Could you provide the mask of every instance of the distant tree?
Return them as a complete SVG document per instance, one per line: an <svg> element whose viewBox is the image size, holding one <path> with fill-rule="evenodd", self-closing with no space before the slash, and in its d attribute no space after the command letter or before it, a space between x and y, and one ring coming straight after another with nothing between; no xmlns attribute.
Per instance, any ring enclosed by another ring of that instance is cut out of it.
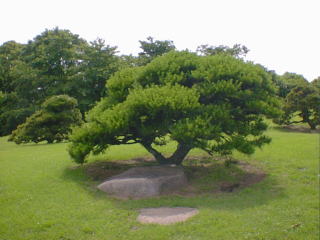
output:
<svg viewBox="0 0 320 240"><path fill-rule="evenodd" d="M215 46L211 46L207 44L205 45L201 45L197 48L197 52L200 52L200 54L205 56L221 54L229 55L235 57L239 58L241 57L245 57L249 50L246 46L238 44L234 44L231 48L227 46L223 45Z"/></svg>
<svg viewBox="0 0 320 240"><path fill-rule="evenodd" d="M23 123L28 116L29 116L35 111L34 106L29 106L27 102L22 99L19 99L19 98L15 92L13 92L9 93L1 94L0 99L0 136L2 136L9 135L18 125Z"/></svg>
<svg viewBox="0 0 320 240"><path fill-rule="evenodd" d="M26 122L18 126L16 130L12 132L12 134L9 139L9 141L13 141L18 144L24 143L33 142L37 143L43 141L47 141L48 143L59 142L63 140L68 139L68 135L71 130L71 127L78 125L82 122L81 117L80 111L76 108L77 104L77 100L66 95L59 95L57 96L53 96L49 98L41 105L41 109L37 111L29 117L27 118Z"/></svg>
<svg viewBox="0 0 320 240"><path fill-rule="evenodd" d="M259 66L225 55L220 55L203 57L189 52L171 52L156 58L152 62L143 67L127 68L115 74L107 83L108 95L99 102L87 115L87 122L74 130L70 138L72 143L69 148L69 153L76 162L83 163L87 155L91 152L95 154L102 152L111 145L139 143L149 151L160 164L181 164L185 157L192 148L200 148L211 154L215 153L228 154L235 150L249 154L253 153L255 147L259 147L271 140L262 133L268 127L264 122L264 116L274 116L278 114L277 100L275 98L275 88L268 73ZM170 139L178 143L176 151L169 157L163 156L154 146L166 144Z"/></svg>
<svg viewBox="0 0 320 240"><path fill-rule="evenodd" d="M318 77L311 82L312 85L317 88L320 89L320 76Z"/></svg>
<svg viewBox="0 0 320 240"><path fill-rule="evenodd" d="M77 35L72 33L68 30L62 30L58 28L50 30L46 30L37 36L26 44L19 44L13 41L7 42L0 46L0 90L4 95L4 99L1 103L0 118L0 135L8 134L20 124L24 122L26 117L33 113L35 110L39 109L42 102L49 97L55 95L66 94L77 99L79 104L79 109L83 114L91 108L101 97L105 96L105 84L108 78L121 67L121 62L120 57L116 56L116 48L105 44L105 40L99 39L92 42L88 43Z"/></svg>
<svg viewBox="0 0 320 240"><path fill-rule="evenodd" d="M69 78L72 80L68 82L66 87L69 94L74 97L78 99L79 107L82 112L85 112L92 108L96 101L100 100L100 98L105 96L106 90L105 86L107 79L109 79L113 73L120 69L120 60L118 56L116 56L117 51L117 47L113 47L109 45L106 45L104 40L98 38L96 41L90 42L89 46L85 47L83 60L79 69L79 73Z"/></svg>
<svg viewBox="0 0 320 240"><path fill-rule="evenodd" d="M320 124L320 90L310 84L308 85L300 85L292 89L285 99L284 107L283 105L284 114L278 122L281 124L284 124L307 123L313 131ZM299 116L299 118L296 117Z"/></svg>
<svg viewBox="0 0 320 240"><path fill-rule="evenodd" d="M32 100L20 95L21 91L33 97L33 93L25 90L26 84L28 89L31 83L22 78L21 73L25 76L30 73L23 67L25 63L23 61L22 56L22 52L25 45L17 43L14 41L9 41L0 46L0 90L2 93L0 99L0 136L7 135L13 130L20 124L24 122L26 118L34 111L34 106L31 106Z"/></svg>
<svg viewBox="0 0 320 240"><path fill-rule="evenodd" d="M287 93L288 88L287 84L282 80L280 75L279 75L273 70L268 70L268 69L264 67L264 68L270 75L273 83L276 85L277 89L277 95L281 98L279 99L284 99L288 93L288 91Z"/></svg>
<svg viewBox="0 0 320 240"><path fill-rule="evenodd" d="M62 94L74 95L73 89L69 89L70 83L74 78L71 78L80 72L80 66L85 56L84 50L88 45L86 41L82 39L77 35L72 33L68 30L62 30L58 28L51 30L46 30L27 44L24 50L23 54L25 61L28 65L26 68L31 68L34 74L32 81L30 80L26 82L31 83L29 87L26 86L25 90L32 92L35 97L38 105L48 97L53 95Z"/></svg>
<svg viewBox="0 0 320 240"><path fill-rule="evenodd" d="M139 65L144 65L148 63L156 57L159 56L163 55L165 53L175 50L175 46L172 40L165 40L163 41L159 40L155 40L151 37L149 36L146 41L139 41L141 46L140 47L143 51L139 53L140 61Z"/></svg>
<svg viewBox="0 0 320 240"><path fill-rule="evenodd" d="M308 85L308 82L302 75L294 73L287 72L280 76L280 77L278 81L281 86L281 95L282 97L286 97L292 89L298 86L307 85Z"/></svg>
<svg viewBox="0 0 320 240"><path fill-rule="evenodd" d="M145 64L145 62L140 59L139 56L135 56L131 54L129 55L121 55L119 59L120 61L120 69L122 69L130 67L134 67L141 66Z"/></svg>
<svg viewBox="0 0 320 240"><path fill-rule="evenodd" d="M14 69L16 68L17 62L19 62L21 58L21 56L23 45L15 42L16 41L9 41L0 46L0 90L4 93L10 93L14 91L15 91L16 83L17 76L13 73L15 73Z"/></svg>

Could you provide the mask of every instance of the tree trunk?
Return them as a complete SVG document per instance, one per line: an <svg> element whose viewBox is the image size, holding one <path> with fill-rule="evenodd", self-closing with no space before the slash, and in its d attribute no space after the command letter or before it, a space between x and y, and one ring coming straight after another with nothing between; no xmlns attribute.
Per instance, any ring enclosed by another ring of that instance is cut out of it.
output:
<svg viewBox="0 0 320 240"><path fill-rule="evenodd" d="M316 130L316 126L317 126L314 120L313 122L311 118L310 120L310 115L308 113L304 113L302 116L304 122L305 122L309 125L311 130Z"/></svg>
<svg viewBox="0 0 320 240"><path fill-rule="evenodd" d="M316 124L312 123L314 122L309 121L307 122L310 127L311 130L316 130Z"/></svg>
<svg viewBox="0 0 320 240"><path fill-rule="evenodd" d="M179 143L176 150L169 159L172 163L177 165L181 165L182 162L191 149L191 147L185 144L181 143Z"/></svg>
<svg viewBox="0 0 320 240"><path fill-rule="evenodd" d="M152 147L150 143L149 144L145 143L142 143L142 144L146 149L147 151L153 155L158 163L162 165L165 164L170 164L181 165L182 162L191 149L191 147L185 144L181 143L179 143L175 152L169 158L165 158L162 154Z"/></svg>
<svg viewBox="0 0 320 240"><path fill-rule="evenodd" d="M154 156L156 160L159 164L168 164L167 161L167 160L161 153L156 150L157 149L152 148L151 144L144 143L140 143L146 148L146 150Z"/></svg>

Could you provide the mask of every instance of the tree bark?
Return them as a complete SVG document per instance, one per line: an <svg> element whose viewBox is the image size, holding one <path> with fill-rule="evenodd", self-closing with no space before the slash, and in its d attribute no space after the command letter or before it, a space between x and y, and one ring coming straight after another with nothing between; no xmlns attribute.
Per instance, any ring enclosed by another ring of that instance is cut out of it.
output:
<svg viewBox="0 0 320 240"><path fill-rule="evenodd" d="M315 124L310 121L307 122L310 127L311 130L316 130L316 124Z"/></svg>
<svg viewBox="0 0 320 240"><path fill-rule="evenodd" d="M159 164L168 164L167 161L167 159L159 152L151 146L151 144L144 143L140 143L146 148L146 150L154 156L156 160Z"/></svg>
<svg viewBox="0 0 320 240"><path fill-rule="evenodd" d="M170 162L177 165L181 165L181 164L191 149L191 147L185 144L181 143L179 143L176 150L169 159Z"/></svg>
<svg viewBox="0 0 320 240"><path fill-rule="evenodd" d="M185 144L181 143L179 143L175 152L168 158L164 157L162 154L152 147L150 143L149 144L145 143L141 143L146 149L147 151L153 155L158 163L162 165L166 164L170 164L181 165L181 164L186 156L192 148L189 146Z"/></svg>
<svg viewBox="0 0 320 240"><path fill-rule="evenodd" d="M317 125L315 125L317 124L310 119L310 114L307 112L303 112L305 113L302 113L303 122L305 122L310 126L311 130L315 130Z"/></svg>

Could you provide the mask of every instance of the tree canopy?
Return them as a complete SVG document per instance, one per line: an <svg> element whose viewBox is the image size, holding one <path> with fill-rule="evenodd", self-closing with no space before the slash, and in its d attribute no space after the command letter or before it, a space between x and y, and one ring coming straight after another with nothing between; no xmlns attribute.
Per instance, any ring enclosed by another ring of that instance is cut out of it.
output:
<svg viewBox="0 0 320 240"><path fill-rule="evenodd" d="M172 40L162 40L164 41L158 40L154 40L154 38L150 36L148 38L147 36L147 41L139 41L141 46L140 47L143 51L139 53L139 56L145 56L151 59L155 58L155 57L163 55L165 53L175 50L175 46Z"/></svg>
<svg viewBox="0 0 320 240"><path fill-rule="evenodd" d="M24 122L26 118L36 111L47 98L54 95L66 94L77 99L79 104L79 108L83 114L91 108L99 99L105 95L105 84L107 79L120 68L119 58L116 54L116 48L106 44L104 40L98 39L89 43L85 40L67 30L55 28L51 30L46 30L31 40L26 44L20 44L13 41L7 42L0 46L0 90L4 95L0 102L1 106L0 113L0 135L5 135L9 134L20 124Z"/></svg>
<svg viewBox="0 0 320 240"><path fill-rule="evenodd" d="M318 77L311 82L312 85L320 90L320 76Z"/></svg>
<svg viewBox="0 0 320 240"><path fill-rule="evenodd" d="M232 56L240 58L241 57L245 57L249 50L246 46L239 44L235 44L231 47L225 46L226 45L213 46L206 44L204 45L200 45L197 49L197 51L201 54L206 56L210 55L223 54Z"/></svg>
<svg viewBox="0 0 320 240"><path fill-rule="evenodd" d="M308 82L302 75L294 73L286 72L283 75L279 76L278 82L277 86L278 85L280 89L280 96L282 97L286 97L292 89L298 86L308 85Z"/></svg>
<svg viewBox="0 0 320 240"><path fill-rule="evenodd" d="M86 122L80 127L75 128L70 138L71 142L69 153L76 162L83 163L89 153L99 154L112 145L140 143L153 155L160 164L180 164L192 148L200 148L211 154L216 153L228 154L235 150L249 154L253 153L254 149L270 141L262 132L268 127L264 122L264 116L272 117L278 114L277 101L274 97L276 91L269 74L259 66L227 55L201 56L188 52L170 52L154 60L145 66L125 69L117 73L107 81L107 96L100 101L87 115ZM155 146L165 144L169 141L177 141L177 149L170 157L166 157L157 150Z"/></svg>
<svg viewBox="0 0 320 240"><path fill-rule="evenodd" d="M283 124L303 123L307 123L313 131L320 123L320 89L315 86L311 84L304 84L296 87L292 89L285 99L283 106L284 113L278 121L278 123Z"/></svg>

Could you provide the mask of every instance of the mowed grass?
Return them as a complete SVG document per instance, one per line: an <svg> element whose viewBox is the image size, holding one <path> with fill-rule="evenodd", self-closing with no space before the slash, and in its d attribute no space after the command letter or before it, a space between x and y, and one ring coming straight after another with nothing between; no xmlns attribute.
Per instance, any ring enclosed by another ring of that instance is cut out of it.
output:
<svg viewBox="0 0 320 240"><path fill-rule="evenodd" d="M209 239L229 240L236 239L299 239L304 240L319 239L319 135L314 133L302 133L288 132L271 129L267 133L273 140L271 144L249 157L235 153L234 158L246 161L259 166L267 173L267 177L261 182L239 191L214 195L210 194L190 197L166 196L141 200L122 200L112 199L94 188L94 183L84 173L83 169L71 161L66 151L67 144L31 144L18 146L7 142L7 138L0 138L0 240L34 240L41 239L74 240L150 239L186 240ZM201 212L187 222L166 226L139 224L136 220L140 207L181 206L198 208ZM146 151L138 145L120 146L112 148L104 155L92 157L90 161L103 160L119 160L148 155ZM197 149L190 154L202 154ZM169 146L165 151L170 151L173 146ZM208 181L216 178L212 177Z"/></svg>

